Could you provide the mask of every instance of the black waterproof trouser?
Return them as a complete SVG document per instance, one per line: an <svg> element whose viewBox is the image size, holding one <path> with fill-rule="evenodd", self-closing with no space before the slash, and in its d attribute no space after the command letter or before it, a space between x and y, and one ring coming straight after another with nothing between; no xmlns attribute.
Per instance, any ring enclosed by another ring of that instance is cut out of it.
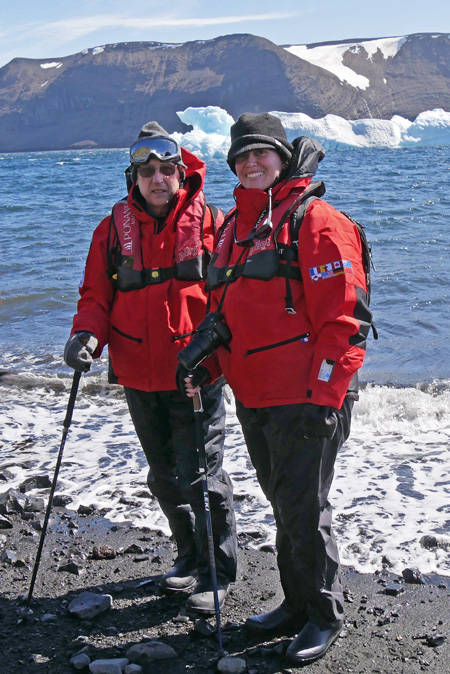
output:
<svg viewBox="0 0 450 674"><path fill-rule="evenodd" d="M210 571L203 491L199 473L199 459L197 449L196 427L192 401L177 391L147 392L125 387L125 393L132 420L149 465L147 484L168 520L178 551L177 561L198 570L199 579L207 582L210 577ZM222 582L235 581L237 560L237 544L231 480L222 466L223 459L225 428L225 410L223 398L223 381L219 380L216 384L202 387L203 417L203 428L205 441L209 498L215 550L215 558L218 580Z"/></svg>
<svg viewBox="0 0 450 674"><path fill-rule="evenodd" d="M343 608L343 598L338 550L332 528L332 510L328 496L334 472L334 464L338 450L349 435L353 400L346 399L341 410L337 411L338 427L332 440L314 440L303 437L299 425L303 405L285 405L254 409L246 408L237 401L236 408L252 462L256 470L258 480L273 509L277 530L276 542L278 569L287 604L296 612L306 612L309 616L329 621L342 620Z"/></svg>

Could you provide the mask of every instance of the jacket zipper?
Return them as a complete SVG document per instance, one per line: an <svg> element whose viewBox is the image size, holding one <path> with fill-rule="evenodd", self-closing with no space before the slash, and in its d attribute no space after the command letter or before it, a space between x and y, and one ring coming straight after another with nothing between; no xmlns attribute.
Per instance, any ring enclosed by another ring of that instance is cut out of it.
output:
<svg viewBox="0 0 450 674"><path fill-rule="evenodd" d="M143 339L131 336L126 333L123 332L114 326L111 326L112 331L113 330L122 336L126 338L136 342L140 344L143 342Z"/></svg>
<svg viewBox="0 0 450 674"><path fill-rule="evenodd" d="M307 332L295 337L282 341L272 344L257 348L248 350L244 353L244 357L252 355L256 353L274 348L292 343L301 340L307 341L311 333Z"/></svg>

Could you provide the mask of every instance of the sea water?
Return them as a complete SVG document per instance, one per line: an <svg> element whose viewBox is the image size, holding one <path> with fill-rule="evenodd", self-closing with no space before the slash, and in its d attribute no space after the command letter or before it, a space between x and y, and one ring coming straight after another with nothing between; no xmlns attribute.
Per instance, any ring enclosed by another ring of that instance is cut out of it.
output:
<svg viewBox="0 0 450 674"><path fill-rule="evenodd" d="M444 147L329 150L315 177L326 181L328 201L364 224L374 255L372 306L379 335L378 342L369 337L366 362L360 373L363 384L359 402L355 405L351 436L339 454L331 496L342 561L362 571L374 571L388 560L398 573L407 566L417 566L425 573L435 572L450 575L450 459L448 449L450 430L449 288L450 206L449 190L450 148ZM1 304L0 309L1 369L8 373L1 378L0 492L16 486L32 474L53 475L73 373L63 362L62 354L76 309L77 291L93 229L125 193L126 150L66 151L0 155ZM82 503L103 508L111 522L123 520L169 531L156 501L146 497L146 461L133 430L121 388L106 383L106 353L81 380L56 492L71 495L74 510ZM272 512L258 485L234 411L233 397L229 394L225 465L235 485L238 530L259 529L268 541L275 540ZM232 192L236 179L223 160L210 159L205 190L208 200L226 211L233 205ZM425 536L434 536L435 545L430 547Z"/></svg>

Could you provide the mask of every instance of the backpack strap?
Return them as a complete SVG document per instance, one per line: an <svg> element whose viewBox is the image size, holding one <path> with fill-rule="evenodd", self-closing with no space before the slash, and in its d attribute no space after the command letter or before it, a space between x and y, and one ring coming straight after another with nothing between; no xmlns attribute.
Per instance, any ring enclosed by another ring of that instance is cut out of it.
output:
<svg viewBox="0 0 450 674"><path fill-rule="evenodd" d="M213 231L214 237L215 239L217 227L218 208L217 207L213 205L208 203L207 205L210 211L212 219Z"/></svg>

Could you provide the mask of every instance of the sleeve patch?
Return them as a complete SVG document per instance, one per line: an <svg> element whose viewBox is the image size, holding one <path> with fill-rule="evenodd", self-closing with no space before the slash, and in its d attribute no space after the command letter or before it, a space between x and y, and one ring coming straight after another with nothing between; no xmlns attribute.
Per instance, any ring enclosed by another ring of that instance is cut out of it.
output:
<svg viewBox="0 0 450 674"><path fill-rule="evenodd" d="M345 260L336 260L338 261L331 262L315 267L309 269L310 277L313 282L324 280L343 274L354 274L351 261Z"/></svg>

